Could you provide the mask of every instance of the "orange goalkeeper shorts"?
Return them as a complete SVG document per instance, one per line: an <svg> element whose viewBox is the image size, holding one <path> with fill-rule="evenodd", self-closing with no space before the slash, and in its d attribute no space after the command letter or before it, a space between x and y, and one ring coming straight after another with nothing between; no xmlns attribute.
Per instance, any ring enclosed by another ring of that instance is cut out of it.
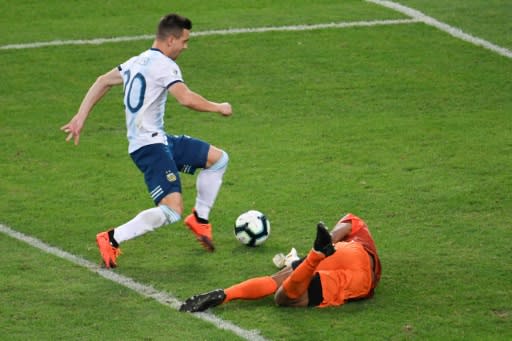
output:
<svg viewBox="0 0 512 341"><path fill-rule="evenodd" d="M370 256L361 244L356 242L339 242L335 244L336 252L332 255L321 261L316 270L320 276L323 300L318 307L336 306L344 304L347 300L364 298L368 296L372 287L372 270Z"/></svg>

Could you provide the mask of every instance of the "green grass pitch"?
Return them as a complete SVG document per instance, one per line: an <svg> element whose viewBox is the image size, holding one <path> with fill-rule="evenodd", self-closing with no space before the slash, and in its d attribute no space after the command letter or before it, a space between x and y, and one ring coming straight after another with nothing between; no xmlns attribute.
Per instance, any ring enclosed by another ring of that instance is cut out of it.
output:
<svg viewBox="0 0 512 341"><path fill-rule="evenodd" d="M327 309L280 309L269 298L255 302L237 301L211 310L216 317L271 340L512 340L512 81L512 60L419 22L312 30L193 36L188 49L178 59L188 86L212 100L232 102L235 114L229 118L185 110L169 99L166 118L168 132L199 137L228 151L231 161L212 215L217 252L207 255L180 222L124 244L117 272L182 300L195 293L230 285L244 279L273 273L272 255L296 247L302 255L311 247L318 219L332 225L345 211L357 214L369 223L382 259L383 275L374 299ZM121 89L115 89L92 111L78 147L66 143L59 129L75 113L85 92L96 77L150 46L150 39L92 45L66 45L0 50L0 223L91 262L100 263L94 239L95 233L122 223L152 204L142 179L127 154ZM204 320L177 311L80 267L0 233L0 340L240 340L239 336ZM266 1L87 1L1 1L0 46L41 42L151 35L160 16L173 10L192 18L195 32L229 29L408 19L405 15L366 1ZM511 5L506 0L399 0L404 5L511 51L512 47ZM232 226L238 214L249 209L264 211L272 223L272 234L263 246L248 249L235 240ZM183 176L186 212L190 211L195 198L195 176Z"/></svg>

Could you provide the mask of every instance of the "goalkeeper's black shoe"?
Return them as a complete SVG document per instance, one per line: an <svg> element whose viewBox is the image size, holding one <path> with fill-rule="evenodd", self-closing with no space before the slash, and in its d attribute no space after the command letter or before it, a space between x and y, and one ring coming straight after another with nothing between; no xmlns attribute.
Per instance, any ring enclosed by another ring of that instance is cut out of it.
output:
<svg viewBox="0 0 512 341"><path fill-rule="evenodd" d="M226 295L223 289L218 289L205 293L196 295L189 298L182 304L179 310L181 312L200 312L219 305L222 304L226 296Z"/></svg>
<svg viewBox="0 0 512 341"><path fill-rule="evenodd" d="M335 251L334 247L332 243L332 239L330 234L322 221L317 224L317 233L313 248L314 250L322 253L326 256L332 255Z"/></svg>

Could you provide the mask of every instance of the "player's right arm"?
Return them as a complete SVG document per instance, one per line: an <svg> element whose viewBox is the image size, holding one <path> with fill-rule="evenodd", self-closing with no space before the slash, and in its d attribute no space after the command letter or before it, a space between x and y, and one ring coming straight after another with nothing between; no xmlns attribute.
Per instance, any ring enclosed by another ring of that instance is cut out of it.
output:
<svg viewBox="0 0 512 341"><path fill-rule="evenodd" d="M205 112L215 112L219 113L224 116L230 116L232 113L232 108L230 104L226 102L222 103L218 103L210 101L206 99L202 96L189 89L183 82L178 82L169 87L169 93L182 105L188 108L196 111Z"/></svg>
<svg viewBox="0 0 512 341"><path fill-rule="evenodd" d="M77 113L68 123L60 128L63 132L67 134L66 143L73 139L76 146L79 142L79 138L82 130L86 120L93 108L113 86L123 84L123 79L117 67L98 77L84 97Z"/></svg>

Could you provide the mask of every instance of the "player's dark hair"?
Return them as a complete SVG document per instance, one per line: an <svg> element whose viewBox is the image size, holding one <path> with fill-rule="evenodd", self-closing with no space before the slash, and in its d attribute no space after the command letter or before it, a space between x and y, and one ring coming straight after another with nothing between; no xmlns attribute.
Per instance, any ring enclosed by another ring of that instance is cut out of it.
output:
<svg viewBox="0 0 512 341"><path fill-rule="evenodd" d="M190 19L174 13L170 13L172 14L168 14L161 19L158 25L157 31L156 38L160 40L164 40L171 34L177 38L180 37L184 29L192 30L192 23Z"/></svg>

